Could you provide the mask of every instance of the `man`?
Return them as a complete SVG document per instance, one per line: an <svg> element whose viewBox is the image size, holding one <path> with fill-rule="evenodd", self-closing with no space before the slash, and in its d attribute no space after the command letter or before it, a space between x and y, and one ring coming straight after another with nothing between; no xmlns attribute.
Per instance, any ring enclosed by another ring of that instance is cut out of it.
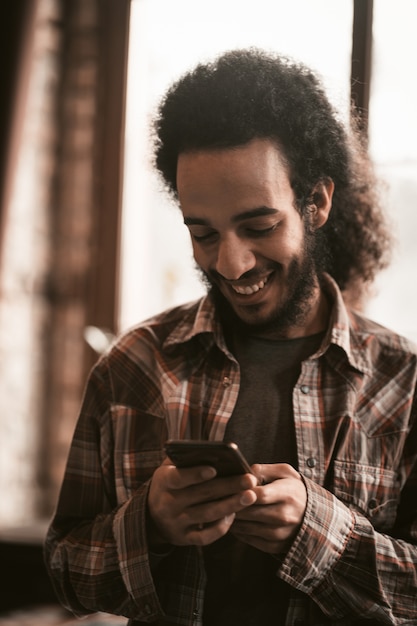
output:
<svg viewBox="0 0 417 626"><path fill-rule="evenodd" d="M207 298L158 315L122 337L92 371L70 453L57 511L46 539L46 559L59 599L78 614L99 610L129 616L131 624L278 625L417 624L417 500L416 351L406 340L364 318L345 304L360 301L364 290L385 263L389 242L366 156L351 132L347 135L313 74L306 68L258 50L229 52L211 64L201 65L174 84L162 102L155 123L155 163L180 207L191 236L195 259L209 286ZM167 438L203 439L236 441L256 474L221 478L207 465L178 470L163 452Z"/></svg>

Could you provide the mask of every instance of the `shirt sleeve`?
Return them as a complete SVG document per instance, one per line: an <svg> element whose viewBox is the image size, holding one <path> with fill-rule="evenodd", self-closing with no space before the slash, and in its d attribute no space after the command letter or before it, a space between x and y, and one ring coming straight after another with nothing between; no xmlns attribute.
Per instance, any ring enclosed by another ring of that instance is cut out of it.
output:
<svg viewBox="0 0 417 626"><path fill-rule="evenodd" d="M414 512L398 532L401 538L377 532L365 516L347 506L327 490L304 477L308 496L308 502L303 524L279 571L279 576L300 591L308 595L327 617L336 620L357 618L374 619L379 623L395 625L417 623L417 517L416 512L417 492L417 477L415 467L404 489L409 508Z"/></svg>
<svg viewBox="0 0 417 626"><path fill-rule="evenodd" d="M90 377L80 415L73 438L56 514L50 526L45 543L45 562L59 600L66 607L78 615L99 611L122 615L144 621L152 621L163 614L153 580L149 562L146 532L146 505L148 486L146 482L136 490L126 502L118 505L112 472L111 429L104 425L109 422L107 397L109 393L102 375L96 369Z"/></svg>

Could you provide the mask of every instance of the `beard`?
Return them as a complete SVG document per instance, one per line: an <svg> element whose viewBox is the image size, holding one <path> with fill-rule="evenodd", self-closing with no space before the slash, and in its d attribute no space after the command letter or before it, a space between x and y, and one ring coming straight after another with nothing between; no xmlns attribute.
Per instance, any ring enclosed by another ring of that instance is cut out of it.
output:
<svg viewBox="0 0 417 626"><path fill-rule="evenodd" d="M285 336L287 330L295 326L301 326L308 315L310 310L312 298L320 282L319 275L321 269L326 263L327 254L324 239L321 235L321 231L313 231L306 222L304 237L304 244L300 254L291 261L285 281L287 295L284 301L277 305L275 309L267 319L260 321L248 322L241 319L227 299L223 294L217 284L217 275L216 271L205 272L198 266L203 281L208 288L215 305L218 314L227 334L231 331L243 334ZM283 269L280 264L271 262L266 269L282 274Z"/></svg>

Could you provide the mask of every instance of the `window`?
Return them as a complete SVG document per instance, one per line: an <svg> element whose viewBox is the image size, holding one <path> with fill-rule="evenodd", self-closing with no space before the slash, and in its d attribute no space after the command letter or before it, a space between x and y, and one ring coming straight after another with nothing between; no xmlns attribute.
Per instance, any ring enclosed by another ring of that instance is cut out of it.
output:
<svg viewBox="0 0 417 626"><path fill-rule="evenodd" d="M374 319L417 341L417 292L414 281L417 264L416 232L417 228L417 106L417 87L414 77L414 61L417 56L417 41L415 35L415 26L417 18L417 5L411 0L398 0L395 4L388 0L378 0L374 5L373 34L374 41L369 126L370 149L378 171L387 184L386 197L396 243L391 266L380 275L376 283L376 296L369 302L367 313Z"/></svg>

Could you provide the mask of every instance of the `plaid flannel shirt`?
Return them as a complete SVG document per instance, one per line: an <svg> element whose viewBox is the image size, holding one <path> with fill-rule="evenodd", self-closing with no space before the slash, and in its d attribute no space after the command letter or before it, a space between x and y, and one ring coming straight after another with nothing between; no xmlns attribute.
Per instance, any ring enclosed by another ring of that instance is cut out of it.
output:
<svg viewBox="0 0 417 626"><path fill-rule="evenodd" d="M222 439L227 421L232 414L239 391L239 365L227 349L209 295L199 301L162 313L125 334L99 361L90 376L70 452L57 509L45 543L46 563L61 602L77 614L100 611L128 616L131 624L164 623L201 626L205 579L202 551L197 547L177 547L157 561L148 551L146 531L146 498L151 476L164 458L163 445L167 438ZM301 374L292 394L299 468L307 489L307 507L302 525L282 563L277 561L277 575L291 585L292 591L286 626L417 624L417 495L416 350L407 340L346 309L337 286L329 278L328 287L334 301L329 329L318 352L302 363Z"/></svg>

